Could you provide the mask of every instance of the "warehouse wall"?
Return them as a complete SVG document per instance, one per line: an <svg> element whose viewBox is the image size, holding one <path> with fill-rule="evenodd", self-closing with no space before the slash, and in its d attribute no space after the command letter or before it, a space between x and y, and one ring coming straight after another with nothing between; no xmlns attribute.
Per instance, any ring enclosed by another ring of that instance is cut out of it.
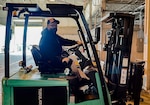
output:
<svg viewBox="0 0 150 105"><path fill-rule="evenodd" d="M58 26L58 32L57 33L61 35L78 35L77 31L78 29L78 28L74 26L66 27L68 26L64 27Z"/></svg>

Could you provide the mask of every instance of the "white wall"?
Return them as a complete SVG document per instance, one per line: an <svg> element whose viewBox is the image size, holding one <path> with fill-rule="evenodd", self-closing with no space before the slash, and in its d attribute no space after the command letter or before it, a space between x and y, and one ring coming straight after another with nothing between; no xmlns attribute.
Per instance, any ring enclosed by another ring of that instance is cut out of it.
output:
<svg viewBox="0 0 150 105"><path fill-rule="evenodd" d="M37 45L39 44L39 39L40 41L41 35L42 27L28 27L27 32L27 46L30 45L38 44ZM15 48L16 46L15 50L18 51L22 45L23 40L22 42L23 38L24 27L20 27L16 26L15 28L14 35L14 41L15 39L14 44Z"/></svg>
<svg viewBox="0 0 150 105"><path fill-rule="evenodd" d="M5 26L4 25L0 25L0 52L4 52L2 51L3 49L3 47L5 43Z"/></svg>

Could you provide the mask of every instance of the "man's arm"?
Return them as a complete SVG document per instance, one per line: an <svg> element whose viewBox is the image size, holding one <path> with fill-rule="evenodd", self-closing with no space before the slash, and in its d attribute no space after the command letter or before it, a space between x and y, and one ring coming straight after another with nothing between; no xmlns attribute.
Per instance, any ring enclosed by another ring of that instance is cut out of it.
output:
<svg viewBox="0 0 150 105"><path fill-rule="evenodd" d="M57 36L59 41L61 45L68 46L74 45L79 43L78 42L78 41L67 39L64 38L58 35Z"/></svg>

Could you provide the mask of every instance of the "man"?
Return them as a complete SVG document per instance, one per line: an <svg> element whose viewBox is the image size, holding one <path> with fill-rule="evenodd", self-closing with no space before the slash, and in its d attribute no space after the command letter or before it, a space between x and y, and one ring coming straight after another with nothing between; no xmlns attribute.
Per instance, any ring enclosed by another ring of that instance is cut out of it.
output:
<svg viewBox="0 0 150 105"><path fill-rule="evenodd" d="M50 61L50 64L54 67L58 67L63 68L65 67L64 62L68 63L70 60L70 58L66 57L62 57L61 55L63 50L62 47L63 46L71 46L77 44L82 44L82 42L80 41L71 40L62 38L62 37L57 34L56 35L57 29L57 24L59 24L59 21L53 18L50 18L47 22L47 27L43 30L41 34L42 34L42 36L39 44L40 50L44 60L46 60ZM81 78L84 78L89 79L75 64L74 60L71 65L71 69L75 72L79 74Z"/></svg>

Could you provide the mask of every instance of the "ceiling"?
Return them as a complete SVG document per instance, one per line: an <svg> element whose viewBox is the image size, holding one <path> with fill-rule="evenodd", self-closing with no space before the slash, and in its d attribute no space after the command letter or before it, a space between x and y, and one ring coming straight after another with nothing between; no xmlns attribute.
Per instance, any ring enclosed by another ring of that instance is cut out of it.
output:
<svg viewBox="0 0 150 105"><path fill-rule="evenodd" d="M113 11L120 12L125 12L132 13L137 15L137 18L138 16L139 18L138 13L141 9L141 8L143 9L145 1L146 0L0 0L0 24L5 24L6 20L6 15L7 13L1 9L3 8L1 7L5 6L6 3L37 3L42 9L46 9L45 4L48 3L52 3L67 4L82 5L84 8L84 12L86 17L87 15L87 21L89 21L89 19L88 15L90 14L90 9L86 9L88 8L92 8L93 12L92 10L92 16L89 17L92 17L93 17L92 22L93 25L94 23L95 15L99 13L98 18L100 21L102 11L106 13L111 12L115 12ZM137 19L138 21L138 18Z"/></svg>

